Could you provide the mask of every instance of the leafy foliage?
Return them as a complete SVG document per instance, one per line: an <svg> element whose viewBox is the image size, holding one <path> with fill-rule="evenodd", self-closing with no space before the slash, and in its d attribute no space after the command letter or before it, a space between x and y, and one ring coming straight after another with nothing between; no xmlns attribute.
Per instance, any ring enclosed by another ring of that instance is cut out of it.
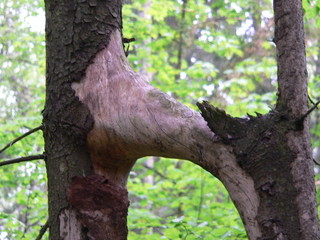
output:
<svg viewBox="0 0 320 240"><path fill-rule="evenodd" d="M188 104L194 106L196 101L204 99L209 100L215 104L224 108L234 115L240 116L257 111L262 113L266 113L275 100L276 65L275 58L275 48L272 42L272 22L271 5L269 1L250 2L238 1L178 1L174 2L164 1L161 5L162 14L160 19L153 11L160 1L138 1L124 6L124 35L130 37L135 37L137 40L129 58L136 69L144 68L148 76L152 76L153 84ZM248 109L247 102L258 99L257 104L252 104ZM260 98L253 94L260 94Z"/></svg>
<svg viewBox="0 0 320 240"><path fill-rule="evenodd" d="M136 164L131 176L128 187L130 191L131 207L129 210L129 228L133 230L129 233L129 239L160 239L160 236L170 239L230 239L231 236L240 239L246 237L240 218L229 197L221 183L216 179L202 169L188 162L180 162L170 159L160 159L149 158ZM151 168L147 167L150 160L154 160L154 166Z"/></svg>
<svg viewBox="0 0 320 240"><path fill-rule="evenodd" d="M0 3L0 63L1 67L0 72L0 148L32 128L41 125L41 112L44 100L44 37L43 32L34 31L30 23L38 14L43 11L41 2L24 0L12 1L5 0ZM46 221L47 217L46 174L43 162L31 162L26 164L20 164L2 167L0 169L0 239L35 239L42 224ZM37 132L26 139L20 141L0 155L0 160L36 154L43 152L43 141L41 133Z"/></svg>

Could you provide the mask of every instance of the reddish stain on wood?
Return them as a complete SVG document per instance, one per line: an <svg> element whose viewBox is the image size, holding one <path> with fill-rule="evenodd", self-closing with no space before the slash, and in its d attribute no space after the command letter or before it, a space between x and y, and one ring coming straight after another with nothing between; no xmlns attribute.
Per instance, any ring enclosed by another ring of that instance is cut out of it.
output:
<svg viewBox="0 0 320 240"><path fill-rule="evenodd" d="M77 213L77 219L81 222L83 234L87 235L88 239L126 239L127 231L126 222L127 214L127 210L129 206L128 195L127 190L121 186L115 184L103 176L96 175L92 175L87 177L74 177L67 191L68 200L71 206Z"/></svg>

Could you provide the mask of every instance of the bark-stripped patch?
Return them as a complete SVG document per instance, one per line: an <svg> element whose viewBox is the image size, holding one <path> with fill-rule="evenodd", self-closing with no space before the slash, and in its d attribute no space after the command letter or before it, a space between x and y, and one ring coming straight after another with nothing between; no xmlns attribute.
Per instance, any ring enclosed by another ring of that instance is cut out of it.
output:
<svg viewBox="0 0 320 240"><path fill-rule="evenodd" d="M126 219L128 206L129 208L128 194L126 189L114 183L102 176L96 175L85 177L75 177L70 184L67 193L68 201L73 209L77 212L77 217L81 224L82 233L86 235L88 239L126 239L127 234ZM119 236L119 233L123 233L123 236Z"/></svg>

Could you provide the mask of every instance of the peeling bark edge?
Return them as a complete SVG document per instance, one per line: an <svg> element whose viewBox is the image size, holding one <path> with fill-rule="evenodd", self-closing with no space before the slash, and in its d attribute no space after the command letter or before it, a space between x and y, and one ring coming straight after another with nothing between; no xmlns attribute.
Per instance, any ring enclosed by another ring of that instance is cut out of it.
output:
<svg viewBox="0 0 320 240"><path fill-rule="evenodd" d="M226 144L230 144L232 140L236 140L237 139L246 137L247 126L245 124L249 119L234 118L226 113L225 111L215 107L211 105L207 101L203 101L203 103L196 103L201 112L202 117L207 121L208 125L212 132L217 134ZM215 121L209 121L213 119Z"/></svg>

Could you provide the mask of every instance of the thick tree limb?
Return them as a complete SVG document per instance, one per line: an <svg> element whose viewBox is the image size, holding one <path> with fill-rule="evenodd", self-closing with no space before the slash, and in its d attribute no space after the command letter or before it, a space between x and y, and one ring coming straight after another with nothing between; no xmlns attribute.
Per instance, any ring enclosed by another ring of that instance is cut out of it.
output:
<svg viewBox="0 0 320 240"><path fill-rule="evenodd" d="M119 185L125 186L128 175L136 159L146 156L158 156L183 159L189 160L199 165L220 179L227 188L241 213L249 236L260 236L259 229L255 220L259 203L252 179L238 165L230 146L225 145L216 135L211 132L206 123L199 113L178 102L168 95L158 90L148 83L138 74L131 69L122 49L120 32L114 31L111 36L108 47L97 54L92 64L86 69L86 76L81 82L73 83L72 86L80 100L88 107L94 119L94 128L89 132L87 142L95 172L115 181Z"/></svg>
<svg viewBox="0 0 320 240"><path fill-rule="evenodd" d="M30 156L17 158L8 160L1 162L0 163L0 167L3 166L17 163L30 161L42 159L45 159L45 155L44 154L40 154L38 155L32 155Z"/></svg>
<svg viewBox="0 0 320 240"><path fill-rule="evenodd" d="M15 143L21 140L27 136L39 130L42 130L42 126L39 126L37 127L33 129L32 129L24 134L18 137L12 141L0 150L0 154L6 150L6 149L10 147Z"/></svg>

